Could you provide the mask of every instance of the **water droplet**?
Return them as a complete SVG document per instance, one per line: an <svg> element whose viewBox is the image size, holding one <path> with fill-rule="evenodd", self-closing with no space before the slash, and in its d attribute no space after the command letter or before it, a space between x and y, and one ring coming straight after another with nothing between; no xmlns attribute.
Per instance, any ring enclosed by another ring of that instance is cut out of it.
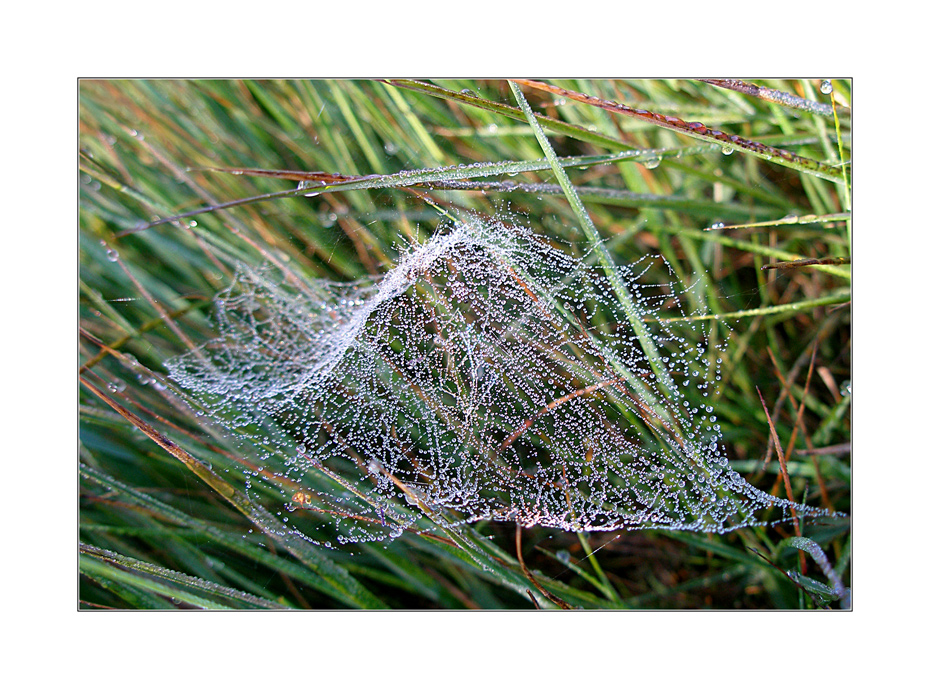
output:
<svg viewBox="0 0 930 689"><path fill-rule="evenodd" d="M397 153L399 149L398 145L393 142L389 141L384 143L384 150L387 155L393 155Z"/></svg>
<svg viewBox="0 0 930 689"><path fill-rule="evenodd" d="M116 262L119 258L119 254L115 249L108 247L106 250L106 257L108 261L112 262Z"/></svg>
<svg viewBox="0 0 930 689"><path fill-rule="evenodd" d="M735 149L733 147L724 145L721 149L722 154L725 155L729 156L733 153Z"/></svg>
<svg viewBox="0 0 930 689"><path fill-rule="evenodd" d="M110 391L115 393L119 393L123 392L126 388L125 382L117 379L112 381L107 385Z"/></svg>
<svg viewBox="0 0 930 689"><path fill-rule="evenodd" d="M716 230L723 229L726 225L722 222L715 222L706 230Z"/></svg>
<svg viewBox="0 0 930 689"><path fill-rule="evenodd" d="M643 165L648 169L655 169L660 165L661 161L661 157L652 157L654 158L649 158L643 161Z"/></svg>
<svg viewBox="0 0 930 689"><path fill-rule="evenodd" d="M603 530L654 522L713 531L732 515L734 526L745 522L763 501L726 495L722 484L728 464L708 396L717 391L723 346L678 337L677 324L671 330L660 323L655 352L646 356L636 333L596 327L582 338L573 335L587 314L596 312L605 323L618 323L632 310L646 319L665 313L684 310L684 297L674 283L657 298L652 277L669 266L658 256L641 259L658 261L619 270L634 303L630 308L617 301L608 277L574 257L534 241L532 230L468 218L401 256L399 264L377 283L349 286L320 281L301 300L280 299L281 276L241 266L235 288L216 301L221 323L246 325L223 330L216 360L182 359L167 363L171 377L200 397L207 411L235 435L257 434L270 411L286 425L267 439L269 451L258 459L277 475L298 479L313 465L346 461L346 492L329 487L318 495L323 508L347 532L339 544L395 538L414 525L419 508L438 513L448 508L469 521L493 519L571 530L594 525ZM635 384L659 394L654 414L682 422L673 430L630 409L665 444L684 447L688 465L678 465L666 451L633 441L647 429L612 411L633 383L621 381L604 356L644 375ZM269 340L254 336L290 324L309 324L316 345L308 349L305 337ZM674 499L644 511L625 484L637 484L653 496L675 491ZM506 461L520 458L525 470L517 477L484 460L487 448ZM409 393L411 388L440 391L444 415L436 415L431 401ZM717 480L723 500L710 512L707 486ZM407 500L412 509L391 513L388 525L378 509ZM301 385L301 397L279 406L280 391ZM247 413L254 426L243 431L232 426L236 413ZM478 479L467 485L453 467L466 469ZM743 478L733 475L731 488L745 496ZM396 477L411 488L400 496L390 479ZM332 437L352 441L348 454ZM262 305L262 321L253 316L252 304ZM327 420L323 435L318 419Z"/></svg>
<svg viewBox="0 0 930 689"><path fill-rule="evenodd" d="M833 90L832 82L828 78L821 81L820 89L821 93L826 94L831 94Z"/></svg>

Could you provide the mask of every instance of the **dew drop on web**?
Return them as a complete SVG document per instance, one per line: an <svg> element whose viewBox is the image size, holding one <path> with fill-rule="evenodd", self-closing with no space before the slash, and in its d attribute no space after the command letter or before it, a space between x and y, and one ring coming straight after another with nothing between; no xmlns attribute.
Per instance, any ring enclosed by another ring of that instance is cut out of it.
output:
<svg viewBox="0 0 930 689"><path fill-rule="evenodd" d="M199 407L257 453L282 494L313 496L302 505L330 523L339 543L392 539L409 529L425 529L491 520L574 531L654 528L720 532L758 523L756 513L773 506L814 516L826 513L764 494L730 469L711 404L690 404L684 397L710 394L709 382L718 380L724 345L710 345L701 321L667 323L661 316L690 316L664 259L652 255L624 268L597 266L552 247L518 224L469 217L437 232L429 241L402 254L395 268L378 280L349 283L284 278L271 267L240 266L230 287L216 297L217 339L166 364L172 377L195 398Z"/></svg>

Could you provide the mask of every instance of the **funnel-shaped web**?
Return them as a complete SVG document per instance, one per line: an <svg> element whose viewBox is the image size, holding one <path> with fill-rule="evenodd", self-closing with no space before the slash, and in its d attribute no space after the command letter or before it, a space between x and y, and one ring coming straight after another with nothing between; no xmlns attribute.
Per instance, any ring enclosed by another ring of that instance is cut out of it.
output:
<svg viewBox="0 0 930 689"><path fill-rule="evenodd" d="M757 512L775 506L780 520L792 506L801 514L824 516L827 512L790 503L757 490L729 467L710 400L711 385L718 379L719 350L707 343L698 323L663 324L658 313L683 316L682 303L669 284L641 284L659 268L671 275L662 259L652 257L623 268L591 266L547 245L528 230L471 217L446 229L406 256L377 283L306 282L268 269L239 268L234 284L216 299L220 338L168 364L171 376L196 396L203 409L260 448L265 460L284 457L278 470L292 506L314 510L336 524L340 542L384 539L424 525L424 514L443 525L494 519L575 531L654 528L721 532L757 523ZM675 328L696 329L684 338Z"/></svg>

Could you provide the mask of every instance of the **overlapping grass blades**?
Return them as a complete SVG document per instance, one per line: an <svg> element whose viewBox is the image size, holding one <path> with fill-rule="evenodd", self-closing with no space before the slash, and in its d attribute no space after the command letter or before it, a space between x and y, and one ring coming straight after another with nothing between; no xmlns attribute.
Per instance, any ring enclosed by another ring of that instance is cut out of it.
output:
<svg viewBox="0 0 930 689"><path fill-rule="evenodd" d="M238 506L204 483L187 465L83 385L81 394L82 604L87 607L527 607L552 605L523 574L514 549L512 529L496 524L406 535L386 547L373 543L348 552L314 548L294 534L318 525L307 511L276 510L256 521L248 516L252 504L268 504L265 471L185 403L162 376L164 360L185 350L181 337L200 343L211 337L210 300L230 279L236 263L277 262L297 276L350 280L387 271L405 243L421 243L445 216L467 210L492 215L506 202L552 244L581 256L593 240L552 171L554 155L612 260L620 264L660 251L672 265L709 339L724 337L723 320L735 324L714 406L734 463L758 469L756 485L777 493L783 480L765 461L769 432L754 389L757 384L771 401L776 433L808 449L840 447L849 442L849 266L824 265L785 272L759 270L770 261L850 256L845 175L850 160L848 124L841 108L837 120L706 83L687 81L558 81L550 86L737 134L746 141L788 150L798 157L771 161L739 146L725 157L717 145L639 119L615 118L607 110L534 88L524 92L553 155L541 160L538 134L505 81L382 82L104 81L81 83L81 360L84 379L231 487ZM529 531L523 533L523 557L540 585L570 605L586 607L813 607L780 570L799 570L801 563L778 531L747 529L724 537L644 533L592 538L590 546L567 534ZM794 493L813 503L848 508L848 455L804 453L787 459ZM840 577L846 576L850 538L843 529L803 525L803 537L818 543ZM295 189L295 181L245 174L246 169L303 171L346 176ZM817 83L773 80L759 86L817 102ZM797 582L831 587L814 567ZM833 96L848 104L849 83L835 79ZM816 353L814 380L806 389L802 375ZM787 377L781 384L766 349ZM235 169L243 174L209 172L206 168ZM839 605L820 590L822 604Z"/></svg>

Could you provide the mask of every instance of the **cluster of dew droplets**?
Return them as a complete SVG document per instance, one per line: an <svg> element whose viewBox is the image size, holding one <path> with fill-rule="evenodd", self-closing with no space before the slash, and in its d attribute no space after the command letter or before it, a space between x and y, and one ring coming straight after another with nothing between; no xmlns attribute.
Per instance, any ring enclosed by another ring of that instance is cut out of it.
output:
<svg viewBox="0 0 930 689"><path fill-rule="evenodd" d="M604 268L556 250L525 229L471 217L436 234L429 242L407 253L380 281L348 284L283 278L268 269L239 268L234 284L216 299L220 338L168 364L171 376L194 394L200 407L257 448L263 468L275 472L285 501L325 518L341 543L394 538L406 529L493 519L577 531L653 528L722 531L757 523L755 513L775 505L786 511L791 504L760 492L729 468L711 403L713 385L719 380L720 348L709 345L699 322L664 324L658 314L684 316L683 296L671 289L670 280L648 285L647 276L671 273L661 257L648 257L608 278ZM633 305L616 297L617 279L626 286ZM652 332L636 334L632 322L647 322Z"/></svg>

